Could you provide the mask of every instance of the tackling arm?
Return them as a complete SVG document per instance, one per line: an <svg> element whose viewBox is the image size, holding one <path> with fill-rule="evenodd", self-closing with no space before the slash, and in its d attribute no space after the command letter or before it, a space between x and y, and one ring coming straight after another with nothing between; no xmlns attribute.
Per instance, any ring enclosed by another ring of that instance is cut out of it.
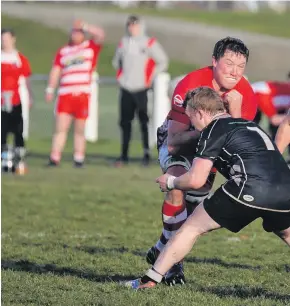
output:
<svg viewBox="0 0 290 306"><path fill-rule="evenodd" d="M213 164L212 160L200 158L195 158L191 168L188 172L181 176L177 177L166 174L158 178L155 182L159 183L162 190L163 191L175 189L186 191L194 189L195 190L199 189L204 186L206 182L212 168ZM165 178L165 183L164 181Z"/></svg>
<svg viewBox="0 0 290 306"><path fill-rule="evenodd" d="M289 110L287 115L279 127L275 138L275 142L278 148L282 155L286 148L290 143L290 110Z"/></svg>

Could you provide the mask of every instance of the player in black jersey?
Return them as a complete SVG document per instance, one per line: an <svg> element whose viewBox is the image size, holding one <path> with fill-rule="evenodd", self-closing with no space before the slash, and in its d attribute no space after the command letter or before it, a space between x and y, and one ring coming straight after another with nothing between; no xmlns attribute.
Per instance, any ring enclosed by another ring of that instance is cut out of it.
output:
<svg viewBox="0 0 290 306"><path fill-rule="evenodd" d="M199 205L172 239L167 243L166 247L159 256L153 267L140 279L127 282L127 286L135 289L150 288L161 282L163 276L175 263L180 261L189 253L197 238L203 234L222 227L234 232L238 232L257 218L263 218L263 226L266 231L275 233L290 246L290 170L277 147L270 138L258 125L253 122L242 119L232 118L226 111L226 107L218 94L209 87L200 87L188 93L185 99L186 107L186 112L195 128L201 132L200 138L196 151L196 156L189 171L180 177L176 177L165 174L156 180L163 192L173 189L186 190L197 189L204 185L211 169L214 165L227 180L212 196Z"/></svg>

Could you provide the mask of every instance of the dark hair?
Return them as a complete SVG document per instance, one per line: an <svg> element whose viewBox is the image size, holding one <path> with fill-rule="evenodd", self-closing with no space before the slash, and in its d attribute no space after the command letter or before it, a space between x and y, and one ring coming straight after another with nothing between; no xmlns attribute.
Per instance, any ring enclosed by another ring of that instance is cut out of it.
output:
<svg viewBox="0 0 290 306"><path fill-rule="evenodd" d="M8 33L13 37L15 37L15 34L14 30L8 28L5 28L1 29L1 36L4 34Z"/></svg>
<svg viewBox="0 0 290 306"><path fill-rule="evenodd" d="M127 26L131 24L135 24L140 22L140 18L139 17L135 15L132 15L128 17L126 24Z"/></svg>
<svg viewBox="0 0 290 306"><path fill-rule="evenodd" d="M287 77L290 81L290 70L287 76Z"/></svg>
<svg viewBox="0 0 290 306"><path fill-rule="evenodd" d="M225 105L222 99L217 92L213 89L209 87L203 86L202 86L192 90L188 91L184 100L184 106L188 106L194 110L195 111L202 110L212 115L214 115L221 112L225 112L226 110Z"/></svg>
<svg viewBox="0 0 290 306"><path fill-rule="evenodd" d="M237 54L241 54L245 56L247 61L248 61L249 55L249 50L242 40L235 38L231 37L227 37L218 41L215 45L212 56L217 60L224 56L225 52L228 50L233 52Z"/></svg>

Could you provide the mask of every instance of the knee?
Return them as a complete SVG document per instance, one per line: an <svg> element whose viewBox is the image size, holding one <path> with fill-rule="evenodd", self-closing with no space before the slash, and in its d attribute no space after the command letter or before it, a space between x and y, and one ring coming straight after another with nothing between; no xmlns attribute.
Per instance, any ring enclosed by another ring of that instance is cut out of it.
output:
<svg viewBox="0 0 290 306"><path fill-rule="evenodd" d="M133 120L125 119L121 119L119 122L119 126L123 129L130 128L131 124L131 121Z"/></svg>
<svg viewBox="0 0 290 306"><path fill-rule="evenodd" d="M75 136L84 137L85 133L85 126L76 126L74 132L74 134Z"/></svg>
<svg viewBox="0 0 290 306"><path fill-rule="evenodd" d="M144 126L147 126L148 120L149 122L149 118L148 115L144 112L139 112L138 117L139 115L140 124Z"/></svg>
<svg viewBox="0 0 290 306"><path fill-rule="evenodd" d="M67 133L67 131L63 129L56 129L55 133L54 134L54 135L59 136L65 136Z"/></svg>

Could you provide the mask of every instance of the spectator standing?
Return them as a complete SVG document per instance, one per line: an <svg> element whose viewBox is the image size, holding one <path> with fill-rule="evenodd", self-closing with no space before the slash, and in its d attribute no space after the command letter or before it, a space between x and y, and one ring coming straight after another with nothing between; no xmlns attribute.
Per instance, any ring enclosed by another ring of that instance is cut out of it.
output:
<svg viewBox="0 0 290 306"><path fill-rule="evenodd" d="M156 75L161 72L166 71L168 66L168 59L162 47L156 39L157 38L147 36L145 32L145 25L138 16L130 16L126 23L126 34L120 41L115 53L112 64L117 71L117 78L120 88L120 118L119 122L121 129L121 154L114 165L120 167L129 162L128 152L131 137L132 121L137 110L140 123L144 153L143 158L143 165L146 166L150 164L150 156L148 134L148 117L147 106L148 102L147 93Z"/></svg>

